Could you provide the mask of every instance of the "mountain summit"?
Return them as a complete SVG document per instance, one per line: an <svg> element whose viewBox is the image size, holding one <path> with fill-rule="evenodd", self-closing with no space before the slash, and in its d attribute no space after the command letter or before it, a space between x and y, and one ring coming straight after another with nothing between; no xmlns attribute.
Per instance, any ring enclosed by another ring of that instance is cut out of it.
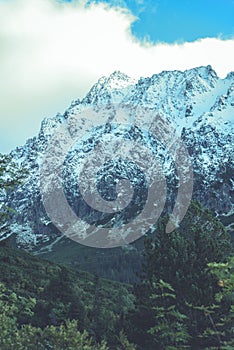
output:
<svg viewBox="0 0 234 350"><path fill-rule="evenodd" d="M147 187L143 176L131 162L127 164L112 161L104 166L104 170L99 173L97 181L98 192L108 201L114 201L116 194L115 187L121 177L130 180L137 193L133 195L133 202L125 213L109 214L99 213L83 202L81 194L77 188L77 166L89 156L89 152L104 138L121 136L131 142L139 142L143 145L150 148L152 153L161 162L165 175L168 188L167 197L164 212L172 212L178 186L178 175L172 158L158 140L132 125L134 108L143 108L154 112L173 126L182 141L187 148L193 167L194 182L193 198L199 200L204 205L212 209L232 231L231 224L234 213L233 208L234 192L233 185L234 161L233 157L234 85L234 72L229 73L225 79L220 79L210 65L183 71L165 71L147 78L141 78L137 81L118 71L114 72L108 77L101 78L91 89L82 101L74 100L64 114L58 113L55 117L43 119L39 134L11 152L14 160L23 167L29 170L29 175L24 185L20 187L13 193L9 193L6 199L7 203L19 213L10 222L8 235L16 233L16 245L34 250L43 247L51 248L60 239L61 234L45 211L40 192L40 168L48 146L55 132L62 126L66 127L72 117L82 115L86 109L91 108L97 112L105 110L97 127L97 120L89 125L90 133L81 139L68 153L65 159L64 180L64 189L70 205L77 214L90 224L95 222L104 225L111 225L115 222L126 222L136 215L132 210L137 207L137 212L143 210L147 194ZM112 124L113 119L123 106L128 106L130 111L124 127ZM147 113L141 117L146 126L152 123L151 117L153 113Z"/></svg>

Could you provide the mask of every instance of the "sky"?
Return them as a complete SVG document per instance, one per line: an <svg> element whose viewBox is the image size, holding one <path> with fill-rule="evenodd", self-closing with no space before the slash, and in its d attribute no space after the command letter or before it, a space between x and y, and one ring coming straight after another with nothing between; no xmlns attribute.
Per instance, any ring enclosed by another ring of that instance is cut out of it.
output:
<svg viewBox="0 0 234 350"><path fill-rule="evenodd" d="M135 78L150 76L163 70L186 69L210 64L223 79L229 71L234 71L234 0L131 0L95 1L75 0L71 1L53 0L0 0L0 152L8 152L17 146L25 144L26 139L37 134L43 117L52 117L58 112L63 113L74 99L83 98L95 82L102 76L107 76L117 69Z"/></svg>

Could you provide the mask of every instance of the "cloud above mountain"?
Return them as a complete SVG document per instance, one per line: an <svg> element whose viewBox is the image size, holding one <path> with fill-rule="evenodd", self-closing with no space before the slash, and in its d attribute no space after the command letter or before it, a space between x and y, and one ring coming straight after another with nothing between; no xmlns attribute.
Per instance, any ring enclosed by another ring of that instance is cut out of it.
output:
<svg viewBox="0 0 234 350"><path fill-rule="evenodd" d="M234 40L222 40L218 38L207 38L188 43L180 43L170 44L141 41L132 35L131 26L136 19L128 10L118 7L112 7L103 3L87 5L85 1L75 1L67 3L54 0L0 0L0 85L1 103L0 108L2 149L7 149L15 144L20 143L27 137L34 134L39 127L39 123L42 118L63 110L72 99L84 96L93 83L101 76L110 74L116 69L135 77L148 76L163 70L183 70L197 66L211 64L219 76L224 77L229 71L234 70Z"/></svg>

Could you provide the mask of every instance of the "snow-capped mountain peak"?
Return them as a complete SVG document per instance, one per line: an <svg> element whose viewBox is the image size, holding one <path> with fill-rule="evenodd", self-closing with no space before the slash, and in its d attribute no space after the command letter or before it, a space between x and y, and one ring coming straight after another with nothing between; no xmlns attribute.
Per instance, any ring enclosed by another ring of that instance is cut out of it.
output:
<svg viewBox="0 0 234 350"><path fill-rule="evenodd" d="M82 102L89 104L106 102L105 100L112 99L116 102L120 102L122 97L129 91L130 87L136 85L136 80L119 71L115 71L109 76L100 78L97 83L93 86L87 95Z"/></svg>
<svg viewBox="0 0 234 350"><path fill-rule="evenodd" d="M30 174L25 184L14 193L9 194L7 201L20 214L13 220L9 234L17 232L17 241L19 245L39 247L42 243L46 246L51 244L59 237L59 233L46 213L41 199L39 175L42 160L51 139L56 132L57 128L68 123L69 118L78 115L88 108L99 110L102 106L114 106L113 110L107 108L103 117L103 127L96 130L94 121L93 132L67 155L66 161L67 169L65 183L70 203L76 212L84 218L87 222L102 221L113 223L114 217L100 216L85 205L77 193L76 184L77 180L76 171L77 164L86 159L96 143L100 142L103 137L121 136L131 141L140 142L150 147L161 162L167 177L168 193L170 197L165 207L170 211L175 197L175 188L178 180L172 158L158 142L136 129L116 129L111 127L108 113L116 113L121 106L128 106L132 112L136 106L148 108L167 120L174 126L187 148L193 164L194 178L194 192L193 197L197 199L220 215L230 217L234 212L233 183L234 164L233 155L234 135L233 131L234 113L234 72L229 73L225 79L220 79L211 66L206 66L182 71L164 71L151 77L141 78L137 81L120 72L116 71L109 76L100 78L82 101L75 100L63 115L58 113L55 117L43 119L38 136L30 140L23 146L19 147L12 151L12 155L16 162L29 170ZM114 193L112 188L118 181L113 177L130 176L137 190L144 188L142 175L129 162L125 170L124 163L112 163L113 169L107 166L101 175L105 178L100 178L99 185L103 195L111 199ZM152 124L151 115L144 115L144 122L146 126ZM140 197L137 193L134 198L139 203L135 206L142 209ZM117 216L116 221L126 219L127 213ZM27 237L31 237L36 234L37 239L29 241ZM27 227L27 235L21 230L23 226ZM108 188L107 179L112 185Z"/></svg>

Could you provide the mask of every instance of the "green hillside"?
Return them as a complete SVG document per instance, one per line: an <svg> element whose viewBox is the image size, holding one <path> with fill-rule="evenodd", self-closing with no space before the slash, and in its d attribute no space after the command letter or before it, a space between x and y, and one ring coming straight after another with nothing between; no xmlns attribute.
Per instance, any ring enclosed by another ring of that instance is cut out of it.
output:
<svg viewBox="0 0 234 350"><path fill-rule="evenodd" d="M69 270L65 267L31 255L23 251L10 248L5 246L0 246L0 282L20 297L36 299L33 316L29 317L22 309L17 316L19 325L30 322L30 324L36 327L44 327L50 325L59 325L69 319L74 319L78 320L78 329L82 331L85 329L97 340L107 338L110 343L116 338L116 331L121 329L121 319L133 306L133 301L132 286L99 278L86 272Z"/></svg>

